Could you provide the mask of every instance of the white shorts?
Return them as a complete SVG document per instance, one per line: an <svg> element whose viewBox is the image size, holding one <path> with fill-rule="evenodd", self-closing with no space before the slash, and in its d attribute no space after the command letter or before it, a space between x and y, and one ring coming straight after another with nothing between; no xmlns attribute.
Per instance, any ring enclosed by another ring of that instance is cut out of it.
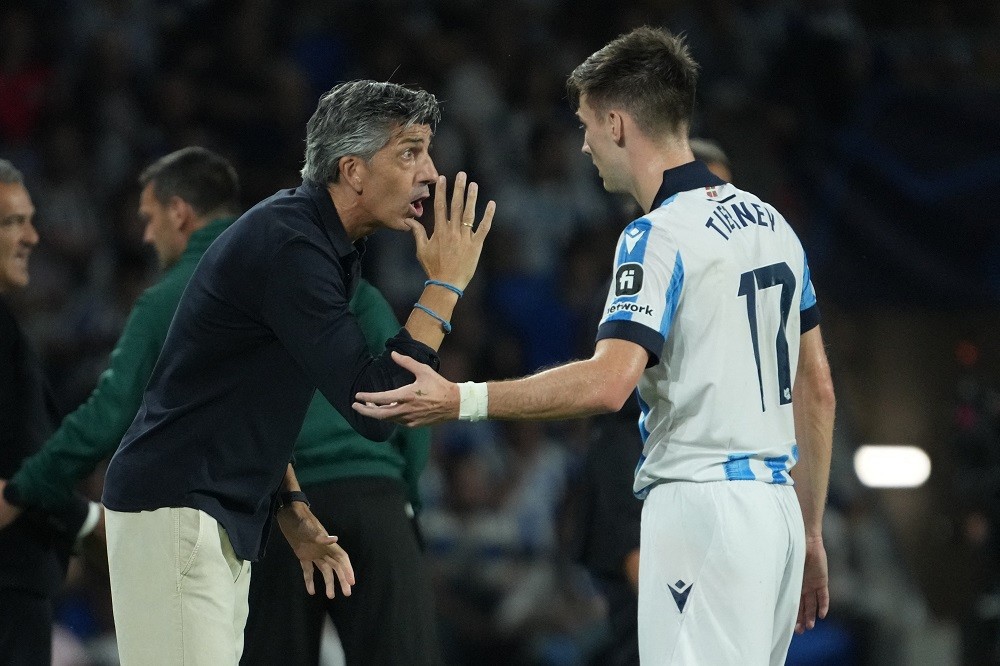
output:
<svg viewBox="0 0 1000 666"><path fill-rule="evenodd" d="M751 665L783 665L797 617L805 556L804 527L800 509L793 487L752 481L721 481L717 482L669 482L654 486L644 503L641 526L638 619L639 660L645 665L688 664L720 666L728 664Z"/></svg>

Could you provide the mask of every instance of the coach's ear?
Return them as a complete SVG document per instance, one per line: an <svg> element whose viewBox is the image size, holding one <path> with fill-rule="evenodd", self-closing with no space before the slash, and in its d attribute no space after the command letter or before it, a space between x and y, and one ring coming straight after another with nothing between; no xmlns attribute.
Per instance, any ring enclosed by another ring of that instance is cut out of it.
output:
<svg viewBox="0 0 1000 666"><path fill-rule="evenodd" d="M366 162L358 156L348 155L340 159L338 167L340 179L358 194L362 193L364 188L364 184L368 174L368 166Z"/></svg>

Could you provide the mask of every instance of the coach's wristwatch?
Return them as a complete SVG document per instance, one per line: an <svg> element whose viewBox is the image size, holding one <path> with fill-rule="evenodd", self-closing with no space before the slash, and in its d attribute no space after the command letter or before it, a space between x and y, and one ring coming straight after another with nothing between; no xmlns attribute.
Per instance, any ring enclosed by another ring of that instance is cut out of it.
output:
<svg viewBox="0 0 1000 666"><path fill-rule="evenodd" d="M293 502L302 502L308 507L311 505L305 493L301 491L283 491L278 494L278 499L276 509L276 511L280 510Z"/></svg>

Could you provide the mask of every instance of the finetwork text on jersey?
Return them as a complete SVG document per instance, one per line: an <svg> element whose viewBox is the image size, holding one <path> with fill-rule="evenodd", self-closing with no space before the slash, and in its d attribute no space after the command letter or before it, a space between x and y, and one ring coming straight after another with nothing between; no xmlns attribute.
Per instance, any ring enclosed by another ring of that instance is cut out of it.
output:
<svg viewBox="0 0 1000 666"><path fill-rule="evenodd" d="M646 305L642 306L632 302L618 302L609 307L607 314L612 314L623 311L648 315L652 317L653 311L650 305Z"/></svg>

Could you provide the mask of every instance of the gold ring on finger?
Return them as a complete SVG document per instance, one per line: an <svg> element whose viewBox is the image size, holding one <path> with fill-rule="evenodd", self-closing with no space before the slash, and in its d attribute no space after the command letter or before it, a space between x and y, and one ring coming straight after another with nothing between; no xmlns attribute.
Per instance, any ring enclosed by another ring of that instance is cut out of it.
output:
<svg viewBox="0 0 1000 666"><path fill-rule="evenodd" d="M461 224L462 226L471 228L475 225L473 223L463 222Z"/></svg>

